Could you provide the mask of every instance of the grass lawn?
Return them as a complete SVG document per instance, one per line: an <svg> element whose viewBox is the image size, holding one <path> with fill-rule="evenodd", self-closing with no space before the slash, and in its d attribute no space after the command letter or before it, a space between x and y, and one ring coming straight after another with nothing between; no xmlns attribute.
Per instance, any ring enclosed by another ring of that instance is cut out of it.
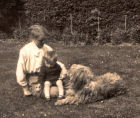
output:
<svg viewBox="0 0 140 118"><path fill-rule="evenodd" d="M97 46L75 47L71 47L63 46L60 44L50 44L57 52L59 56L59 60L65 64L68 69L72 63L81 64L91 67L94 73L97 75L103 74L107 72L116 72L122 76L126 83L128 90L126 94L102 101L97 102L88 104L80 105L78 106L74 105L54 106L55 99L48 103L41 99L34 97L23 97L23 93L21 88L16 82L16 78L15 73L19 50L23 46L18 43L12 42L0 42L0 118L140 118L140 59L140 45L132 46Z"/></svg>

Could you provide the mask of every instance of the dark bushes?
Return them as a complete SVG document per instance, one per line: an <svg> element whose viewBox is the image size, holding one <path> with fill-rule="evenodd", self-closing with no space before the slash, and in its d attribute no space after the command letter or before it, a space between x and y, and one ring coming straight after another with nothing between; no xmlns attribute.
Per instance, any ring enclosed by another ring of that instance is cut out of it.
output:
<svg viewBox="0 0 140 118"><path fill-rule="evenodd" d="M38 23L45 26L50 32L51 37L50 35L51 40L61 40L65 41L66 45L69 41L76 43L83 42L86 44L91 44L95 42L102 44L109 42L113 43L118 44L129 39L127 36L130 32L129 32L132 27L136 24L140 24L140 18L139 20L140 14L140 4L139 0L99 0L44 0L26 0L26 2L22 0L11 0L12 2L15 1L14 6L12 6L12 9L13 9L17 9L10 15L12 16L14 20L7 20L2 23L6 30L8 29L12 29L14 25L14 30L19 30L14 32L14 33L20 31L20 35L25 31L21 31L21 29L26 30L24 29L30 25ZM125 15L127 15L127 30L120 26L123 25L124 27L125 21ZM6 6L8 2L9 3L10 0L5 0L7 1ZM7 11L12 10L9 7ZM93 12L94 10L98 12L94 13ZM132 34L128 37L133 37ZM4 9L7 9L7 7L4 7ZM134 29L132 32L135 32ZM20 37L18 36L17 36L18 39ZM21 37L23 36L21 35L19 36ZM5 19L5 17L2 18ZM20 17L20 22L19 20Z"/></svg>
<svg viewBox="0 0 140 118"><path fill-rule="evenodd" d="M1 0L0 3L0 23L1 21L0 26L0 31L2 31L8 34L12 34L12 32L14 28L14 26L15 28L17 24L20 17L24 16L24 10L25 12L24 7L25 6L23 6L25 2L26 1L20 0Z"/></svg>

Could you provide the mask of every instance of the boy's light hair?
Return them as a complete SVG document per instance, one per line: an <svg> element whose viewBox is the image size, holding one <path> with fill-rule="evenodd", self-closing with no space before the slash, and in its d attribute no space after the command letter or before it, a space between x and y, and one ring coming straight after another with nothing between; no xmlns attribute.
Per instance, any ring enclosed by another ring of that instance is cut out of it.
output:
<svg viewBox="0 0 140 118"><path fill-rule="evenodd" d="M44 58L45 64L47 67L54 66L56 64L57 60L57 55L55 51L53 50L49 51L46 51L45 55L44 53Z"/></svg>
<svg viewBox="0 0 140 118"><path fill-rule="evenodd" d="M45 37L48 33L48 32L46 28L40 25L33 25L29 28L30 32L30 37L36 39L38 39L38 37L45 34Z"/></svg>

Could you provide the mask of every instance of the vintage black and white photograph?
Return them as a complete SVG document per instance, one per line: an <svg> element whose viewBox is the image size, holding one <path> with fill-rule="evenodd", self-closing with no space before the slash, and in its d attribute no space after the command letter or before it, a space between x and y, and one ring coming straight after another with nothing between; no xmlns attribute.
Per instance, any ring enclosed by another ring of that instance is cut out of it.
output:
<svg viewBox="0 0 140 118"><path fill-rule="evenodd" d="M140 0L0 0L0 118L140 118Z"/></svg>

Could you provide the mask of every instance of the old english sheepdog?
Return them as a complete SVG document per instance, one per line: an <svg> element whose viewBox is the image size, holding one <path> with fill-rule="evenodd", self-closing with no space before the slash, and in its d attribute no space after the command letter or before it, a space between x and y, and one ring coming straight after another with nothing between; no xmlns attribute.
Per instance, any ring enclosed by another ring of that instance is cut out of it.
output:
<svg viewBox="0 0 140 118"><path fill-rule="evenodd" d="M65 98L60 100L55 101L55 105L71 104L75 104L77 105L82 103L86 103L93 102L105 99L122 94L125 90L125 86L124 81L117 73L111 73L109 72L103 75L97 76L95 76L91 69L88 67L78 64L73 64L68 71L68 81L66 85L66 90Z"/></svg>

